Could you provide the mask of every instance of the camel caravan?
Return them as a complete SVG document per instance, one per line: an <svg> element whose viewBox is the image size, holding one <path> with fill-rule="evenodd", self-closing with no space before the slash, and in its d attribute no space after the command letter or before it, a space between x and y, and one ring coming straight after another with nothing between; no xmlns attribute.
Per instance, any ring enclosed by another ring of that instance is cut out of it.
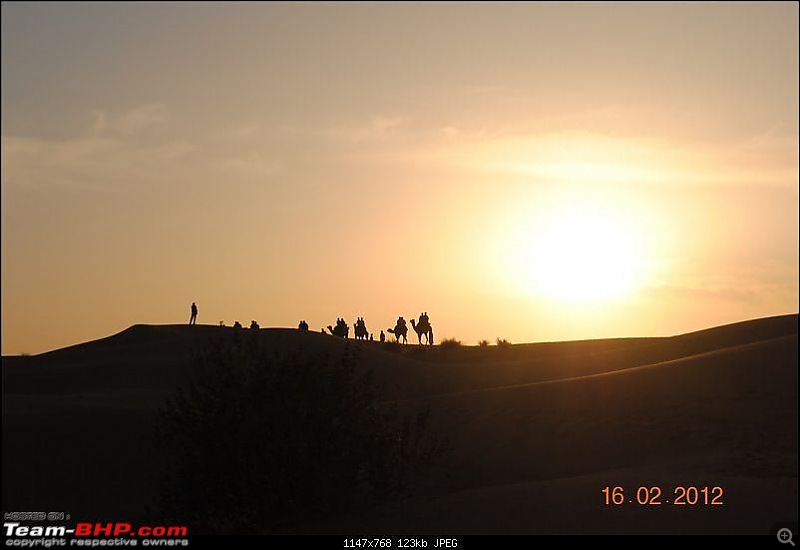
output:
<svg viewBox="0 0 800 550"><path fill-rule="evenodd" d="M422 312L419 317L418 321L411 319L411 326L417 335L420 346L424 336L426 345L433 345L433 330L427 312ZM387 332L395 335L395 341L407 344L407 338L408 330L406 321L401 315L393 328L388 328ZM346 321L342 318L337 318L335 327L328 325L327 330L331 335L345 339L349 338L350 328ZM363 317L358 317L354 326L354 339L374 341L373 334L368 331ZM198 313L197 305L193 302L190 309L190 325L195 325ZM298 330L306 332L310 329L306 320L301 320L298 325ZM260 326L257 321L252 320L249 329L254 330L259 330ZM380 342L386 342L386 335L382 329L379 335ZM244 328L237 319L232 327L238 330ZM225 327L225 322L221 320L218 326ZM321 333L326 333L323 328Z"/></svg>
<svg viewBox="0 0 800 550"><path fill-rule="evenodd" d="M422 345L424 336L426 346L434 344L433 330L427 312L420 313L419 320L411 319L411 327L417 334L419 344ZM394 335L397 342L407 343L408 327L405 319L401 316L397 320L395 326L387 329L387 332ZM343 318L337 318L335 327L328 325L327 330L331 335L346 339L349 338L350 328ZM354 335L356 340L365 340L374 341L373 334L369 332L362 317L358 317L354 325ZM382 329L379 336L380 341L384 342L386 337Z"/></svg>

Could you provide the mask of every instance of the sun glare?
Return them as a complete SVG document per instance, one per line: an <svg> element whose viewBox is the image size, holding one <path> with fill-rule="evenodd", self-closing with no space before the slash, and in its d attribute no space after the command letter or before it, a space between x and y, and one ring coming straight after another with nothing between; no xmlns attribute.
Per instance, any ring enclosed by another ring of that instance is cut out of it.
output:
<svg viewBox="0 0 800 550"><path fill-rule="evenodd" d="M628 294L638 286L642 277L643 261L635 226L611 208L602 209L595 205L591 207L572 206L549 212L543 217L527 222L510 250L512 267L519 285L524 292L562 301L585 303L618 299Z"/></svg>

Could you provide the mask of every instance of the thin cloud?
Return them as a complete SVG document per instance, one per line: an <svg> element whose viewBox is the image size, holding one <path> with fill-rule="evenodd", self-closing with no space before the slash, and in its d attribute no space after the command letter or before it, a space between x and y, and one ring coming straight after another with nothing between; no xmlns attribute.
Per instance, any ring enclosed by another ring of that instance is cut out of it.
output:
<svg viewBox="0 0 800 550"><path fill-rule="evenodd" d="M284 170L283 163L253 150L222 152L220 146L229 139L220 141L219 136L213 133L210 140L197 135L190 139L185 137L166 137L169 130L174 136L176 130L171 127L169 113L162 105L146 105L115 115L95 111L91 122L82 132L66 139L37 138L8 135L2 137L3 177L5 185L32 188L67 187L80 189L109 190L129 185L162 183L190 179L207 172L224 173L227 182L272 176ZM244 139L258 128L242 126L235 133Z"/></svg>
<svg viewBox="0 0 800 550"><path fill-rule="evenodd" d="M396 133L405 122L404 117L398 116L387 116L379 115L370 117L368 122L360 124L347 126L340 126L324 129L318 132L322 136L335 141L343 141L349 143L360 143L383 140Z"/></svg>
<svg viewBox="0 0 800 550"><path fill-rule="evenodd" d="M166 107L161 104L146 104L117 115L112 115L105 112L95 111L92 131L96 134L120 134L131 135L162 126L168 122L168 113Z"/></svg>

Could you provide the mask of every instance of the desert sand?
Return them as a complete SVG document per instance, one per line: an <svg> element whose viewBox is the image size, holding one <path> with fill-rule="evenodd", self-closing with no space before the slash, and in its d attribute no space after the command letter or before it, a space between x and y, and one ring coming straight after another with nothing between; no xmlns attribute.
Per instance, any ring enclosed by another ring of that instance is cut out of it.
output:
<svg viewBox="0 0 800 550"><path fill-rule="evenodd" d="M371 533L767 533L773 523L797 519L798 363L797 314L738 323L672 337L615 339L446 349L347 342L331 336L288 329L261 329L258 335L267 345L311 353L338 352L346 345L358 347L358 368L371 370L406 407L429 406L435 430L448 439L454 451L435 494L302 527L299 532ZM159 404L187 379L187 357L209 339L229 337L233 329L211 326L133 326L113 336L38 355L3 357L3 510L65 511L79 518L135 520L145 515L154 495L154 460L147 444ZM674 500L674 486L723 487L723 505L638 506L635 492L639 486L661 486L663 500ZM624 486L633 503L607 507L601 489L606 486Z"/></svg>

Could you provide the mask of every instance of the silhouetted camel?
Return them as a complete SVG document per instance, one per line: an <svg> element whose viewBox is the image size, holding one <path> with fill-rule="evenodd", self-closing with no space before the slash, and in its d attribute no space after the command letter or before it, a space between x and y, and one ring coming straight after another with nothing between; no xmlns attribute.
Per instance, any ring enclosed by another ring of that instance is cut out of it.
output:
<svg viewBox="0 0 800 550"><path fill-rule="evenodd" d="M329 324L327 328L330 333L335 336L347 339L349 336L349 327L342 318L337 321L336 327L334 328Z"/></svg>
<svg viewBox="0 0 800 550"><path fill-rule="evenodd" d="M405 325L398 322L393 329L387 329L387 333L388 332L395 335L396 341L399 341L402 337L403 343L407 343L407 337L408 329Z"/></svg>
<svg viewBox="0 0 800 550"><path fill-rule="evenodd" d="M420 345L422 344L421 340L422 336L425 336L427 345L433 345L433 332L432 327L430 323L426 323L427 327L422 324L417 325L415 321L412 317L411 322L412 327L417 334Z"/></svg>
<svg viewBox="0 0 800 550"><path fill-rule="evenodd" d="M357 322L355 323L354 328L354 333L355 339L367 339L369 334L367 328L363 319L359 318Z"/></svg>

